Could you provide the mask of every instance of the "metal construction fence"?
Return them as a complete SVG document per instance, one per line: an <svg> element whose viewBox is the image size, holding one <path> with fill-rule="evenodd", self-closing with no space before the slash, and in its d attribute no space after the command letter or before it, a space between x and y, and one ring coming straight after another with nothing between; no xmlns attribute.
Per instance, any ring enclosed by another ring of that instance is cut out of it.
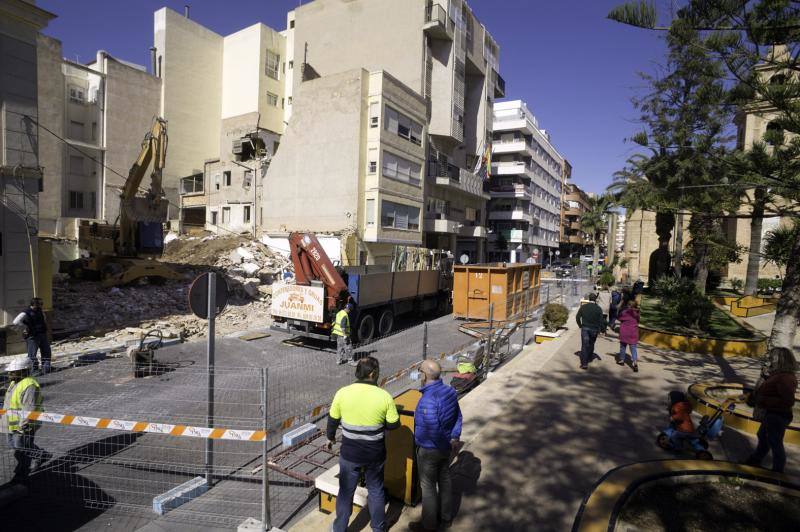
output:
<svg viewBox="0 0 800 532"><path fill-rule="evenodd" d="M106 511L121 511L130 516L126 528L162 519L234 528L248 517L264 520L275 527L287 523L313 496L313 478L335 463L338 449L327 451L319 431L298 445L284 447L281 442L287 431L309 422L321 427L335 390L353 382L353 367L338 365L328 346L313 342L279 357L237 340L221 339L217 342L218 362L213 371L213 417L209 417L208 369L187 355L187 343L157 352L158 363L148 376L137 378L127 357L110 358L90 363L75 363L39 379L45 399L44 413L31 413L39 427L30 454L44 463L28 479L29 496L11 512L32 512L44 501L74 517L76 523L85 522ZM492 323L473 329L466 337L448 315L425 323L409 321L391 334L353 347L356 358L378 353L382 369L379 383L394 395L416 386L415 371L424 358L441 359L446 370L453 371L460 357L469 357L484 348L479 378L521 350L533 337L532 329L547 302L558 302L572 308L591 288L589 281L567 279L542 282L538 305L503 322ZM11 480L16 462L13 450L4 445L0 449L0 486ZM194 495L179 506L162 496L177 488Z"/></svg>

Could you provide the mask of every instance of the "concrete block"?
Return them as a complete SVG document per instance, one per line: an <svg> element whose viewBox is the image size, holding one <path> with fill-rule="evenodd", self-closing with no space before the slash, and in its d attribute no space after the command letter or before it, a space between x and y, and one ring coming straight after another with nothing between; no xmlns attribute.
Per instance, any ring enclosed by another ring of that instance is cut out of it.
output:
<svg viewBox="0 0 800 532"><path fill-rule="evenodd" d="M209 489L205 478L198 476L160 495L153 498L153 511L159 515L163 515L170 510L178 507L192 499L201 495Z"/></svg>
<svg viewBox="0 0 800 532"><path fill-rule="evenodd" d="M283 447L286 448L293 446L300 442L309 438L320 430L315 424L307 423L284 434L282 439Z"/></svg>
<svg viewBox="0 0 800 532"><path fill-rule="evenodd" d="M262 526L262 522L253 518L248 518L237 527L237 532L260 532L263 530ZM272 527L268 532L283 532L282 530L275 527Z"/></svg>

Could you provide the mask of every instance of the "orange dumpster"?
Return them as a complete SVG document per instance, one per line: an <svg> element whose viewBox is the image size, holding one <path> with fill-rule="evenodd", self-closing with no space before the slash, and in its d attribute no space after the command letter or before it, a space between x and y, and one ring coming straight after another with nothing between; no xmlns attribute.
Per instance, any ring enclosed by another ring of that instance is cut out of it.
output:
<svg viewBox="0 0 800 532"><path fill-rule="evenodd" d="M534 308L539 302L540 273L541 265L532 264L490 263L492 264L454 265L453 308L454 315L459 318L482 320L488 320L490 303L493 307L493 320L500 321L513 319Z"/></svg>

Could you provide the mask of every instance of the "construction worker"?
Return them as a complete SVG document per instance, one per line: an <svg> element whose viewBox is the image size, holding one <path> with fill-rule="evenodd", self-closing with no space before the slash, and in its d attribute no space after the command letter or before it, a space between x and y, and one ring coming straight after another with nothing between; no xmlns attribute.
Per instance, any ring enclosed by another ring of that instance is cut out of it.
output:
<svg viewBox="0 0 800 532"><path fill-rule="evenodd" d="M384 488L383 484L386 453L384 438L385 431L399 428L399 416L392 396L386 391L377 386L379 375L379 361L369 356L358 361L355 373L358 382L337 390L331 405L326 432L329 449L334 445L337 428L342 425L342 441L339 463L339 488L336 504L336 516L333 526L333 532L346 532L352 511L353 497L362 472L366 481L371 527L374 532L386 531Z"/></svg>
<svg viewBox="0 0 800 532"><path fill-rule="evenodd" d="M36 470L43 460L43 452L34 444L34 436L39 424L21 415L19 411L42 411L42 397L39 384L31 375L32 364L30 359L16 358L5 368L9 375L9 386L6 392L3 404L4 409L18 412L8 412L6 416L9 446L14 450L14 456L17 462L12 482L24 482L32 470Z"/></svg>
<svg viewBox="0 0 800 532"><path fill-rule="evenodd" d="M37 351L41 351L42 374L46 374L50 372L51 356L51 349L48 334L49 327L44 314L42 310L43 302L41 298L35 297L31 299L29 308L20 313L13 321L13 325L23 328L23 336L26 340L28 357L32 363L32 370L34 374L38 368Z"/></svg>
<svg viewBox="0 0 800 532"><path fill-rule="evenodd" d="M336 337L337 341L338 364L352 363L354 366L356 362L352 360L352 353L351 332L349 315L352 310L353 306L349 303L336 314L332 335Z"/></svg>

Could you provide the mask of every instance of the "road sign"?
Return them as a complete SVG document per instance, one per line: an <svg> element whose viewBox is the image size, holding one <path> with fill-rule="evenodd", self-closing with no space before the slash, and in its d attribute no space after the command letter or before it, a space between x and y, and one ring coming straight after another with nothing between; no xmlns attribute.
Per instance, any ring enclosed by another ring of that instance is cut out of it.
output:
<svg viewBox="0 0 800 532"><path fill-rule="evenodd" d="M560 256L560 251L558 250L555 251L556 256Z"/></svg>
<svg viewBox="0 0 800 532"><path fill-rule="evenodd" d="M204 273L197 277L192 283L189 292L189 304L190 308L195 315L203 319L208 319L208 299L209 273ZM214 275L215 280L216 294L216 315L219 315L225 308L227 304L229 295L226 281L223 275L218 273Z"/></svg>
<svg viewBox="0 0 800 532"><path fill-rule="evenodd" d="M465 253L460 256L460 260L461 264L467 264L469 261L469 255Z"/></svg>

